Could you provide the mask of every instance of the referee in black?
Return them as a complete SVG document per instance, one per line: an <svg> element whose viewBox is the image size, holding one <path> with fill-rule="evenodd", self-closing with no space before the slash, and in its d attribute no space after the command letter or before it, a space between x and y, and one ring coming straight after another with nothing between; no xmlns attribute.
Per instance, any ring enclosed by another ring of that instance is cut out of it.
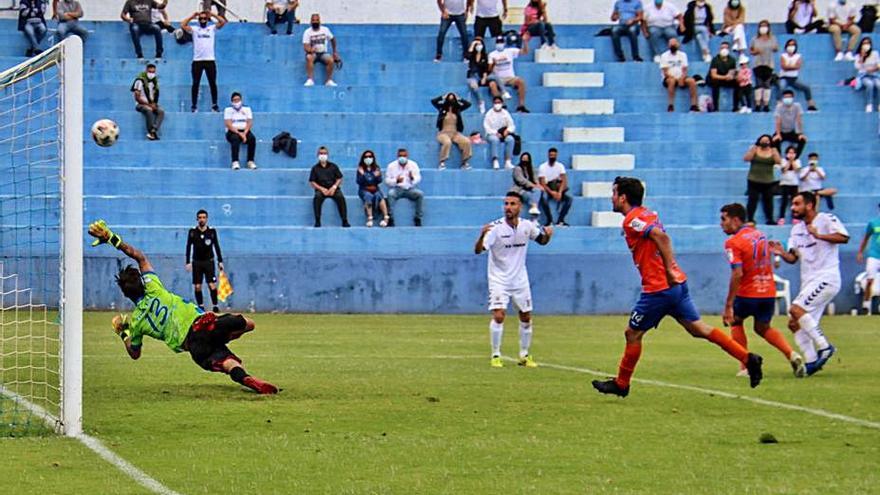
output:
<svg viewBox="0 0 880 495"><path fill-rule="evenodd" d="M200 308L204 310L204 303L202 289L202 280L207 279L214 313L219 312L217 288L217 280L214 263L214 251L216 254L220 272L224 270L222 255L216 230L208 226L208 212L200 209L197 213L197 226L189 230L186 247L186 270L192 272L192 279L194 287L195 299Z"/></svg>

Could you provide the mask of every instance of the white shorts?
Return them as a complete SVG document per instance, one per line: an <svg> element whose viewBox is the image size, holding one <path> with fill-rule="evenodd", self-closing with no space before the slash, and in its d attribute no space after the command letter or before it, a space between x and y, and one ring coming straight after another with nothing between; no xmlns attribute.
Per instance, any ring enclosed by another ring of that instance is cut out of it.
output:
<svg viewBox="0 0 880 495"><path fill-rule="evenodd" d="M880 279L880 259L871 257L866 258L866 276L867 280L873 280Z"/></svg>
<svg viewBox="0 0 880 495"><path fill-rule="evenodd" d="M489 286L489 302L488 306L490 311L501 309L506 310L511 300L516 308L520 312L532 312L532 298L530 288L527 284L524 288L511 289L500 287Z"/></svg>
<svg viewBox="0 0 880 495"><path fill-rule="evenodd" d="M827 305L831 302L838 293L840 289L840 284L839 280L819 280L812 281L801 287L801 291L794 300L792 304L801 307L814 318L816 322L819 322Z"/></svg>

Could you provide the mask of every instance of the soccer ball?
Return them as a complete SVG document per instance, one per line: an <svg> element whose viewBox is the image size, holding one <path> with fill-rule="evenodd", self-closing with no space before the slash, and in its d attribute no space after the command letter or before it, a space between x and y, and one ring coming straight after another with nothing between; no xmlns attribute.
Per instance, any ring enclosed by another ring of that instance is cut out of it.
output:
<svg viewBox="0 0 880 495"><path fill-rule="evenodd" d="M96 144L102 147L110 147L117 141L119 134L119 129L117 124L113 121L109 119L102 119L95 122L92 127L91 130L92 137Z"/></svg>

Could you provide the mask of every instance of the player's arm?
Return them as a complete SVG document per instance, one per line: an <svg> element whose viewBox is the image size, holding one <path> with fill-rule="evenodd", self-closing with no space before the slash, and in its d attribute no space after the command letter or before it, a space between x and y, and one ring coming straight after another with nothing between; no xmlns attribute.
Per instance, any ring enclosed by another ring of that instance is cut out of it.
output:
<svg viewBox="0 0 880 495"><path fill-rule="evenodd" d="M857 262L860 263L864 262L864 252L873 233L873 232L869 223L868 230L865 234L859 246L857 253Z"/></svg>
<svg viewBox="0 0 880 495"><path fill-rule="evenodd" d="M668 282L671 284L676 284L672 268L675 262L671 239L661 228L651 228L648 234L648 236L657 246L663 262Z"/></svg>
<svg viewBox="0 0 880 495"><path fill-rule="evenodd" d="M769 241L768 244L772 253L781 257L786 263L791 264L798 262L799 257L798 253L794 249L790 249L787 251L785 251L781 243L777 241Z"/></svg>
<svg viewBox="0 0 880 495"><path fill-rule="evenodd" d="M221 16L220 15L215 13L211 13L211 17L213 17L217 22L215 26L215 29L222 29L227 23L228 22L225 17Z"/></svg>
<svg viewBox="0 0 880 495"><path fill-rule="evenodd" d="M103 220L99 220L89 225L89 234L97 239L91 246L96 246L106 243L111 245L123 253L137 262L141 272L153 271L153 267L142 251L134 247L123 242L121 237L113 232L106 224Z"/></svg>
<svg viewBox="0 0 880 495"><path fill-rule="evenodd" d="M492 224L488 224L482 227L479 237L476 242L474 249L475 254L479 255L486 250L484 242L486 235L490 232L492 228Z"/></svg>
<svg viewBox="0 0 880 495"><path fill-rule="evenodd" d="M725 302L725 306L723 316L723 321L725 325L730 325L733 321L733 303L742 281L743 271L741 264L735 264L730 266L732 268L730 277L728 294Z"/></svg>
<svg viewBox="0 0 880 495"><path fill-rule="evenodd" d="M130 331L130 327L127 315L115 315L111 322L112 327L114 331L122 340L127 352L131 359L136 360L141 356L141 346L132 344L132 337Z"/></svg>
<svg viewBox="0 0 880 495"><path fill-rule="evenodd" d="M822 240L834 244L845 244L849 242L850 237L844 234L838 233L820 234L817 232L812 235L817 239Z"/></svg>
<svg viewBox="0 0 880 495"><path fill-rule="evenodd" d="M181 24L181 28L188 33L192 34L192 29L190 25L190 23L198 14L198 12L194 12L189 16L182 21Z"/></svg>
<svg viewBox="0 0 880 495"><path fill-rule="evenodd" d="M548 225L540 229L540 234L535 238L535 242L541 245L547 245L550 241L552 237L554 232L553 227Z"/></svg>

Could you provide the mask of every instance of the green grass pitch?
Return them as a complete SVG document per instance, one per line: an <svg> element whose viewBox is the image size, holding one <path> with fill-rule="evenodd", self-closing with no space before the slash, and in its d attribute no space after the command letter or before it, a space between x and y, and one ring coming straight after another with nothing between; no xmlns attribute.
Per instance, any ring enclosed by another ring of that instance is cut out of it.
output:
<svg viewBox="0 0 880 495"><path fill-rule="evenodd" d="M553 494L620 493L777 494L880 493L880 430L804 413L691 391L635 382L627 399L601 396L590 387L591 374L548 368L488 367L488 316L423 316L253 315L258 329L231 346L252 373L284 388L279 396L263 397L247 392L224 376L201 371L185 354L175 355L158 342L147 341L141 361L131 362L109 327L109 312L85 315L85 427L114 451L172 489L184 494ZM750 346L765 357L765 383L753 391L744 378L735 378L736 363L711 343L691 338L669 320L648 335L636 377L735 393L880 422L880 365L876 352L880 326L876 317L837 317L824 320L824 329L840 351L822 373L808 379L794 379L786 359L750 331ZM0 492L11 494L136 494L149 493L72 439L40 436L0 440ZM624 316L553 317L536 314L533 354L540 362L614 372L623 346ZM507 321L504 352L514 356L518 343L516 321ZM766 445L758 440L768 432L780 442Z"/></svg>

